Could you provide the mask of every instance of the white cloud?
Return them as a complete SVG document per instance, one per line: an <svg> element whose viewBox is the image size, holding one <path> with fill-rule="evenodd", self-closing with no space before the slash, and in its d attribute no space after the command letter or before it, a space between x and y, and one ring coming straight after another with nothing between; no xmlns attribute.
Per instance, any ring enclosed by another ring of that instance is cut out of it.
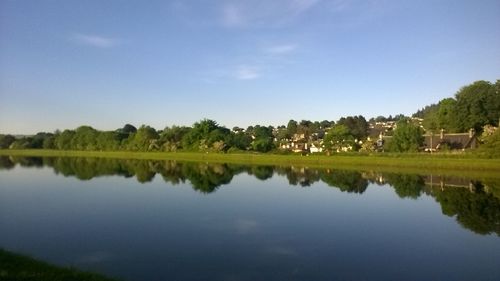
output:
<svg viewBox="0 0 500 281"><path fill-rule="evenodd" d="M82 34L77 33L72 36L72 39L77 43L86 45L99 48L110 48L115 46L119 44L119 40L118 40L114 38L105 37L96 35Z"/></svg>
<svg viewBox="0 0 500 281"><path fill-rule="evenodd" d="M252 80L256 79L260 77L259 68L254 66L242 65L240 65L236 70L235 75L236 79L241 80Z"/></svg>
<svg viewBox="0 0 500 281"><path fill-rule="evenodd" d="M293 52L294 51L297 49L297 45L295 44L285 44L281 45L276 45L266 48L264 51L269 54L277 55L281 55Z"/></svg>

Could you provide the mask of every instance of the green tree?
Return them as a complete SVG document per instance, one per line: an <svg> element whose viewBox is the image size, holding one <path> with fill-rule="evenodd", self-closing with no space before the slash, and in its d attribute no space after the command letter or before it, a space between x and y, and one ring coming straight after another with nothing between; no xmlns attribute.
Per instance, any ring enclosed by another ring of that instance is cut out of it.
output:
<svg viewBox="0 0 500 281"><path fill-rule="evenodd" d="M251 136L241 131L237 131L239 132L232 132L228 137L227 144L231 147L238 150L245 150L249 149L251 144L252 140Z"/></svg>
<svg viewBox="0 0 500 281"><path fill-rule="evenodd" d="M68 150L72 149L72 140L75 134L75 130L65 130L61 133L55 135L55 148L57 149L64 150Z"/></svg>
<svg viewBox="0 0 500 281"><path fill-rule="evenodd" d="M145 151L158 150L159 148L157 143L159 136L156 130L150 126L142 125L137 131L137 132L130 135L128 140L127 147L130 150L141 151Z"/></svg>
<svg viewBox="0 0 500 281"><path fill-rule="evenodd" d="M120 137L120 136L117 132L111 131L102 131L104 132L100 132L97 134L96 143L96 149L99 150L109 151L112 150L118 150L120 147L121 142Z"/></svg>
<svg viewBox="0 0 500 281"><path fill-rule="evenodd" d="M481 153L489 157L500 157L500 129L496 129L494 133L491 135L485 138L484 142L485 143L480 146L479 151Z"/></svg>
<svg viewBox="0 0 500 281"><path fill-rule="evenodd" d="M251 145L253 149L253 150L261 152L267 152L273 149L274 148L273 139L273 132L272 128L256 125L253 130L253 135L254 139Z"/></svg>
<svg viewBox="0 0 500 281"><path fill-rule="evenodd" d="M350 146L354 145L354 137L350 133L349 128L345 125L338 123L332 127L327 133L324 138L324 143L325 149L329 152L340 151L343 147Z"/></svg>
<svg viewBox="0 0 500 281"><path fill-rule="evenodd" d="M360 140L365 138L368 134L369 125L365 118L363 116L359 115L360 116L354 116L342 117L337 123L337 125L343 125L347 127L349 131L349 134L353 136L356 139Z"/></svg>
<svg viewBox="0 0 500 281"><path fill-rule="evenodd" d="M288 124L287 125L287 131L288 135L292 136L297 133L298 125L298 123L294 120L289 120Z"/></svg>
<svg viewBox="0 0 500 281"><path fill-rule="evenodd" d="M194 150L201 150L214 149L214 143L217 142L217 147L220 147L220 141L224 142L224 149L228 148L227 142L231 141L230 130L224 127L218 125L216 121L208 119L204 119L194 124L191 130L184 135L182 139L182 146L187 149Z"/></svg>
<svg viewBox="0 0 500 281"><path fill-rule="evenodd" d="M0 149L6 149L10 147L10 145L17 139L14 136L10 135L0 135Z"/></svg>
<svg viewBox="0 0 500 281"><path fill-rule="evenodd" d="M75 131L75 133L71 141L71 147L72 149L81 150L96 150L97 146L97 142L96 144L97 139L98 131L95 129L89 126L79 126Z"/></svg>
<svg viewBox="0 0 500 281"><path fill-rule="evenodd" d="M170 127L172 128L166 127L160 135L160 141L162 144L163 150L168 151L175 151L181 148L182 148L182 139L191 129L192 128L181 126L183 127L175 126Z"/></svg>
<svg viewBox="0 0 500 281"><path fill-rule="evenodd" d="M486 81L477 81L460 89L456 95L456 113L457 129L461 131L466 131L473 127L478 132L480 132L483 126L488 124L493 125L498 124L500 113L500 100L499 81L494 85Z"/></svg>
<svg viewBox="0 0 500 281"><path fill-rule="evenodd" d="M424 139L423 134L423 130L417 125L412 123L410 119L403 119L397 122L397 126L390 143L390 150L396 152L416 152L423 144Z"/></svg>

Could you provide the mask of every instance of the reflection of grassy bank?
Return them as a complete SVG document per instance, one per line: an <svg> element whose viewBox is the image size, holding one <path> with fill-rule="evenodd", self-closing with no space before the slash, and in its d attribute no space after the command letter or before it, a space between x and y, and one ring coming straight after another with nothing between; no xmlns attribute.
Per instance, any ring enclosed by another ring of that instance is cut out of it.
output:
<svg viewBox="0 0 500 281"><path fill-rule="evenodd" d="M248 154L189 153L141 152L119 151L111 152L89 151L32 150L0 150L0 155L25 156L66 157L89 157L128 159L173 160L204 162L219 162L240 164L275 165L288 165L327 168L358 169L367 169L381 171L422 173L437 172L452 175L462 175L465 171L472 176L498 177L500 170L500 159L490 159L476 158L470 155L438 155L416 154L406 154L346 155L325 156L321 155L302 156L298 155Z"/></svg>
<svg viewBox="0 0 500 281"><path fill-rule="evenodd" d="M76 281L80 280L91 281L108 281L117 280L102 276L97 274L79 271L75 269L58 267L49 264L32 258L16 254L0 249L0 280L21 280L26 281L30 280L37 281L46 281L72 280Z"/></svg>

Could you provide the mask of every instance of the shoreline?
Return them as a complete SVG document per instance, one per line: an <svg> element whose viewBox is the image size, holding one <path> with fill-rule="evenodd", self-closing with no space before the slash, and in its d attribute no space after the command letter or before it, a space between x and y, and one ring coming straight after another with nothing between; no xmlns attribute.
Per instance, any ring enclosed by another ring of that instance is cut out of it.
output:
<svg viewBox="0 0 500 281"><path fill-rule="evenodd" d="M335 155L331 156L321 155L311 155L307 156L295 155L255 154L231 154L188 152L143 152L121 151L82 151L48 150L28 149L26 150L0 150L0 156L49 157L80 157L148 160L165 160L240 164L255 165L276 165L299 166L315 168L339 168L351 170L359 170L368 169L378 171L397 171L413 173L425 173L434 172L459 175L465 172L496 178L500 177L500 159L492 159L473 157L473 155L456 155L394 154L372 155Z"/></svg>

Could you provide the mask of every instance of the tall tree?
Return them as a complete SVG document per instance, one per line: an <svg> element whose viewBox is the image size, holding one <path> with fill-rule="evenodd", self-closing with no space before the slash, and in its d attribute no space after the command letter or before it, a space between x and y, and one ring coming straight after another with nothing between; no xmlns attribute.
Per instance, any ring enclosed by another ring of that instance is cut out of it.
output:
<svg viewBox="0 0 500 281"><path fill-rule="evenodd" d="M390 150L397 152L416 152L423 144L424 139L423 134L423 130L416 124L412 123L410 119L402 119L397 122L397 127L393 135L392 139L390 143Z"/></svg>
<svg viewBox="0 0 500 281"><path fill-rule="evenodd" d="M9 148L10 145L16 140L14 136L10 135L0 135L0 149L5 149Z"/></svg>
<svg viewBox="0 0 500 281"><path fill-rule="evenodd" d="M142 125L136 132L130 135L127 145L128 149L138 151L142 151L155 150L159 149L157 142L159 136L156 130L150 126Z"/></svg>
<svg viewBox="0 0 500 281"><path fill-rule="evenodd" d="M336 123L342 125L343 125L347 127L349 131L350 136L351 135L358 140L363 139L368 135L369 124L363 116L359 115L360 116L353 116L343 117Z"/></svg>
<svg viewBox="0 0 500 281"><path fill-rule="evenodd" d="M287 133L291 136L292 136L297 133L298 125L298 123L294 120L289 120L288 124L287 125Z"/></svg>
<svg viewBox="0 0 500 281"><path fill-rule="evenodd" d="M473 127L477 131L481 131L483 126L487 124L497 124L500 111L500 92L494 90L495 86L486 81L477 81L460 89L456 95L456 114L457 126L460 131L466 131Z"/></svg>

